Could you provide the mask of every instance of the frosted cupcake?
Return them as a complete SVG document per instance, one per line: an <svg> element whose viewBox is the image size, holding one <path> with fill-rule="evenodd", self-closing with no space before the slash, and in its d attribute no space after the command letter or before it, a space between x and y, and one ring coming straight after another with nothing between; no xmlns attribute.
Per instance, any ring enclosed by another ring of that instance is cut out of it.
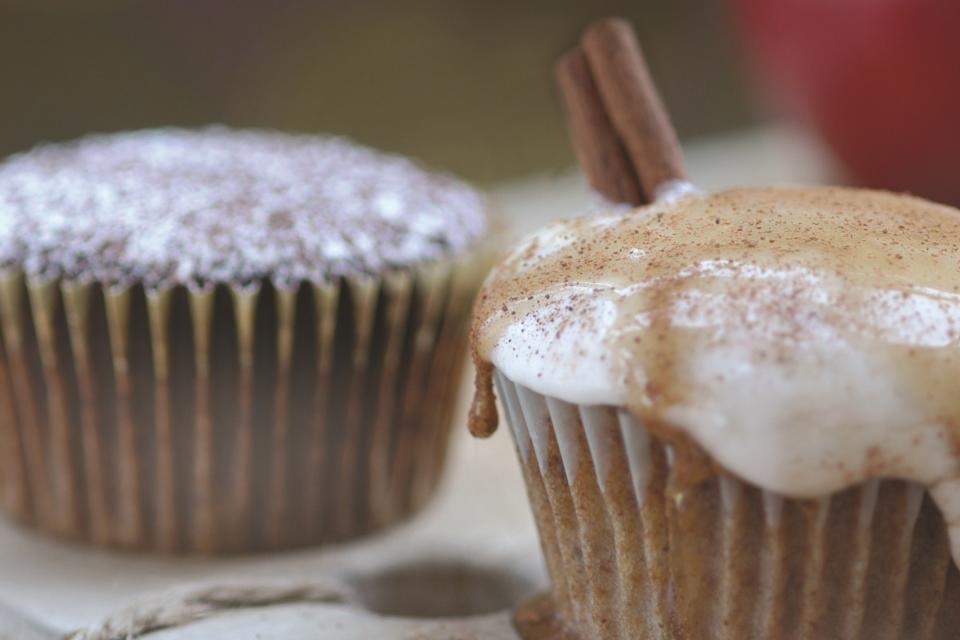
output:
<svg viewBox="0 0 960 640"><path fill-rule="evenodd" d="M39 147L0 164L0 328L3 348L0 360L0 502L8 515L45 531L95 543L129 548L211 552L282 548L345 539L382 527L409 514L428 498L441 470L470 302L483 269L487 217L481 196L458 180L426 172L403 158L382 154L337 138L211 128L203 130L158 130L89 137L72 143Z"/></svg>
<svg viewBox="0 0 960 640"><path fill-rule="evenodd" d="M527 239L487 280L474 314L473 343L479 374L471 430L485 436L496 426L495 385L517 444L551 579L550 597L520 612L518 622L529 637L734 639L751 638L955 638L960 627L960 404L956 402L960 364L960 211L907 196L849 189L781 187L731 190L709 195L682 192L641 208L556 224Z"/></svg>

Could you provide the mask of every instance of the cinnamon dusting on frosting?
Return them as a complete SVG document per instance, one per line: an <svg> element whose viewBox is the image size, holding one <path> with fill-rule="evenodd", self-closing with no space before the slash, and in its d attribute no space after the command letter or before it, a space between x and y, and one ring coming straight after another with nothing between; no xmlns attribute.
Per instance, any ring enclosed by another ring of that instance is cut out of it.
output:
<svg viewBox="0 0 960 640"><path fill-rule="evenodd" d="M545 229L520 246L490 277L477 304L472 336L475 360L542 394L578 404L623 406L659 433L675 430L691 437L721 468L765 489L796 497L821 496L872 477L901 477L927 485L952 529L955 555L960 558L960 431L960 405L956 401L960 367L960 211L907 196L851 189L780 187L730 190L706 196L690 195L627 212L567 221ZM471 426L474 432L487 433L497 426L488 376L480 375Z"/></svg>

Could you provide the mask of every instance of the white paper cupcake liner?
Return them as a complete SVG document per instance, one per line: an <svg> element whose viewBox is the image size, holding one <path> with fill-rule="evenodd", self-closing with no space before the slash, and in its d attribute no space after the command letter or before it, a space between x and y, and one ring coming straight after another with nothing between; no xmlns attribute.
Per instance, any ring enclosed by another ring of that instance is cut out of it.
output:
<svg viewBox="0 0 960 640"><path fill-rule="evenodd" d="M940 514L922 487L898 480L871 481L819 500L792 500L757 488L713 471L692 483L672 448L645 429L632 415L617 408L574 405L535 393L496 373L495 382L518 448L551 580L550 600L517 612L516 623L527 638L737 640L750 639L946 640L960 637L960 574L951 559L945 527Z"/></svg>
<svg viewBox="0 0 960 640"><path fill-rule="evenodd" d="M464 356L466 317L483 268L474 257L371 277L350 277L328 285L304 283L296 289L216 287L201 292L179 287L151 293L138 286L120 290L67 281L34 281L13 270L0 277L0 505L16 519L52 533L105 545L154 550L209 553L285 548L345 539L381 528L410 514L428 498L440 474L449 433L449 417Z"/></svg>

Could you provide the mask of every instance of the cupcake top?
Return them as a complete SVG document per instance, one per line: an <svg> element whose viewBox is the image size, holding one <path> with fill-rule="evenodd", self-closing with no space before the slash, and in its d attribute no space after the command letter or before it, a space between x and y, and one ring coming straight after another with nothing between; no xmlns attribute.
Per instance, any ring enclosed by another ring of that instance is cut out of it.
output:
<svg viewBox="0 0 960 640"><path fill-rule="evenodd" d="M429 173L407 159L374 151L335 137L210 128L201 130L160 129L87 137L71 143L44 145L0 163L0 264L41 277L95 280L118 285L140 282L151 289L181 283L196 287L218 282L245 284L267 279L282 287L304 280L321 281L352 273L371 273L448 257L478 241L488 229L484 200L466 184L447 176Z"/></svg>
<svg viewBox="0 0 960 640"><path fill-rule="evenodd" d="M689 195L631 211L564 222L548 227L521 244L489 277L476 309L473 342L481 374L471 427L482 434L495 427L488 373L491 364L509 379L542 394L578 404L622 406L669 439L676 432L692 439L726 470L763 488L800 498L823 495L874 476L909 478L929 485L946 513L948 522L960 524L960 401L960 211L906 196L847 188L783 188L735 189L710 195Z"/></svg>

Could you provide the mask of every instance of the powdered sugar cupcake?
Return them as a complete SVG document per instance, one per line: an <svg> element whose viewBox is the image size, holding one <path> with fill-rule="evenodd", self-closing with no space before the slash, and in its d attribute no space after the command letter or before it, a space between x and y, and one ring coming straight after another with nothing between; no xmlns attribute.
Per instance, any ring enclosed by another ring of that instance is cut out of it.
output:
<svg viewBox="0 0 960 640"><path fill-rule="evenodd" d="M429 496L442 465L450 413L464 345L463 326L485 261L483 243L489 227L484 201L474 190L451 178L426 172L404 158L379 153L337 138L211 128L197 131L171 129L93 136L71 143L39 147L0 164L0 243L3 356L0 360L0 446L3 508L18 520L60 535L123 547L210 552L279 548L343 539L380 528L410 513Z"/></svg>

